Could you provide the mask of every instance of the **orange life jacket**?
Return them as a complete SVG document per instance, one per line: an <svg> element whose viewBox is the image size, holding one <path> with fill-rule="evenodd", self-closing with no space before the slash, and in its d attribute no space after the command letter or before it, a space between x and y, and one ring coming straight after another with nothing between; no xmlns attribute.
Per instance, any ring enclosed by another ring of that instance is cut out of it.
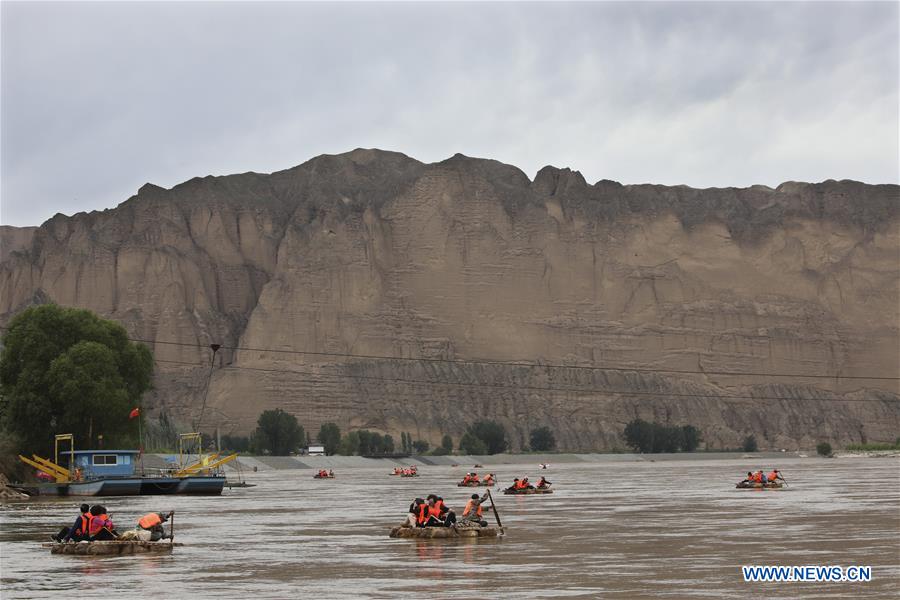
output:
<svg viewBox="0 0 900 600"><path fill-rule="evenodd" d="M762 473L760 472L756 472L758 473L754 473L752 482L756 482L761 483L762 481Z"/></svg>
<svg viewBox="0 0 900 600"><path fill-rule="evenodd" d="M422 525L427 521L429 514L430 509L427 503L422 503L419 507L419 511L417 517L417 524Z"/></svg>
<svg viewBox="0 0 900 600"><path fill-rule="evenodd" d="M527 487L527 483L523 480L521 480L515 483L515 489L526 489Z"/></svg>
<svg viewBox="0 0 900 600"><path fill-rule="evenodd" d="M89 512L82 514L80 518L80 529L75 532L80 535L84 535L88 534L91 516Z"/></svg>
<svg viewBox="0 0 900 600"><path fill-rule="evenodd" d="M444 505L442 501L438 501L432 506L430 506L428 510L429 516L433 516L439 519L441 518L441 510Z"/></svg>
<svg viewBox="0 0 900 600"><path fill-rule="evenodd" d="M767 480L770 481L774 481L778 479L780 474L774 471L767 475Z"/></svg>
<svg viewBox="0 0 900 600"><path fill-rule="evenodd" d="M148 530L157 525L163 522L160 516L156 513L148 513L139 519L138 524L142 529Z"/></svg>
<svg viewBox="0 0 900 600"><path fill-rule="evenodd" d="M476 500L469 500L467 503L462 516L468 516L474 510L475 515L480 518L482 517L483 513L483 508L479 502L476 506Z"/></svg>

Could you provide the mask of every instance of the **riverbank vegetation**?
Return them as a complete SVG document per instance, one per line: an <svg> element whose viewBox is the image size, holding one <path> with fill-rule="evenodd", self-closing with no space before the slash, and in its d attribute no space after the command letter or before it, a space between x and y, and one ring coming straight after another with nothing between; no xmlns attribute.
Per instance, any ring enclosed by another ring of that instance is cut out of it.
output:
<svg viewBox="0 0 900 600"><path fill-rule="evenodd" d="M623 434L627 444L636 452L647 453L657 453L692 452L697 449L701 441L700 431L692 425L676 426L666 425L654 422L648 422L641 419L634 419L626 425Z"/></svg>
<svg viewBox="0 0 900 600"><path fill-rule="evenodd" d="M89 311L46 304L28 308L13 318L2 336L3 351L0 355L0 389L4 401L0 405L0 426L6 432L5 439L21 452L52 455L54 435L58 433L73 433L80 447L133 447L138 445L141 398L151 387L153 359L149 349L142 344L129 341L125 329L115 322L101 318Z"/></svg>

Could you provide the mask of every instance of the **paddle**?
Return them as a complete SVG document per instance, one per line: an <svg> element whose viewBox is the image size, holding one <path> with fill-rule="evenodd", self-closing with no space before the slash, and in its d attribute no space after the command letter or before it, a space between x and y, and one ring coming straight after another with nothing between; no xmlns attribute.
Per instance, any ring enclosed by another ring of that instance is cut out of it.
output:
<svg viewBox="0 0 900 600"><path fill-rule="evenodd" d="M490 489L487 489L487 495L491 502L491 507L495 517L498 526L503 532L503 527L497 510Z"/></svg>
<svg viewBox="0 0 900 600"><path fill-rule="evenodd" d="M170 511L170 544L174 544L174 511Z"/></svg>

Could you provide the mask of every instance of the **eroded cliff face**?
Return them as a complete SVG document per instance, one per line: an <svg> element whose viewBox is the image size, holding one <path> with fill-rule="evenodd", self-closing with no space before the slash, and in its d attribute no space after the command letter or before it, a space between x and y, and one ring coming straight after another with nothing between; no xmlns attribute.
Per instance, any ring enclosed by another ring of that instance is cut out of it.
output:
<svg viewBox="0 0 900 600"><path fill-rule="evenodd" d="M208 343L220 343L203 428L247 433L262 410L281 406L314 432L324 420L393 434L408 431L436 443L445 432L458 439L468 422L487 417L504 423L519 448L533 426L550 425L564 449L585 450L620 447L623 424L635 417L698 426L711 446L736 446L750 432L770 447L808 447L821 440L836 442L892 440L900 433L898 381L854 378L899 376L900 197L897 186L828 181L820 184L785 183L778 188L708 189L585 182L579 173L547 166L532 181L515 167L459 155L429 166L397 153L360 149L343 155L319 157L286 172L194 179L167 191L149 184L115 210L50 219L22 251L9 253L0 264L0 321L31 303L49 301L89 308L123 323L134 337L151 341L158 369L152 403L189 423L199 414L210 357Z"/></svg>

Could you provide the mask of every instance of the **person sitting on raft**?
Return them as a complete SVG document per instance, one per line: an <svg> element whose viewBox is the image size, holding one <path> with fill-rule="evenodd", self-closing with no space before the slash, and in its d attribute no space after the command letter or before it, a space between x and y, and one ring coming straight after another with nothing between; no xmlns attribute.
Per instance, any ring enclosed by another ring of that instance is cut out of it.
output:
<svg viewBox="0 0 900 600"><path fill-rule="evenodd" d="M462 514L463 519L459 520L460 524L473 523L477 523L482 527L486 527L487 523L483 518L483 508L481 504L489 497L487 493L480 497L478 494L473 494L467 503Z"/></svg>
<svg viewBox="0 0 900 600"><path fill-rule="evenodd" d="M424 499L420 498L416 498L411 504L408 511L407 520L404 526L415 527L420 526L424 526L424 523L427 517L427 505ZM423 514L422 507L426 507L425 514Z"/></svg>
<svg viewBox="0 0 900 600"><path fill-rule="evenodd" d="M489 486L493 484L495 480L494 474L493 473L489 473L489 474L485 476L483 480L483 484Z"/></svg>
<svg viewBox="0 0 900 600"><path fill-rule="evenodd" d="M334 477L334 473L333 469L329 469L328 474L329 477Z"/></svg>
<svg viewBox="0 0 900 600"><path fill-rule="evenodd" d="M538 482L536 487L538 488L536 489L546 489L548 488L553 484L547 480L546 479L546 478L542 476Z"/></svg>
<svg viewBox="0 0 900 600"><path fill-rule="evenodd" d="M91 516L90 511L90 507L87 503L80 506L80 514L76 519L72 527L64 528L57 534L51 537L52 541L64 543L72 540L77 542L88 538L89 521Z"/></svg>
<svg viewBox="0 0 900 600"><path fill-rule="evenodd" d="M739 483L753 483L754 476L752 472L748 472L746 478L742 481Z"/></svg>
<svg viewBox="0 0 900 600"><path fill-rule="evenodd" d="M767 480L774 483L778 480L784 481L784 479L781 475L778 469L774 469L774 470L767 474Z"/></svg>
<svg viewBox="0 0 900 600"><path fill-rule="evenodd" d="M115 527L108 514L106 507L99 505L95 505L90 508L91 517L89 521L89 537L90 541L99 541L114 540L119 537L118 533L115 531Z"/></svg>
<svg viewBox="0 0 900 600"><path fill-rule="evenodd" d="M150 541L157 541L166 537L163 525L175 513L171 511L168 513L149 513L141 517L138 521L138 528L150 533Z"/></svg>
<svg viewBox="0 0 900 600"><path fill-rule="evenodd" d="M427 501L420 510L420 515L424 516L424 520L420 526L425 527L440 527L453 525L456 521L456 514L448 508L441 497L432 494L427 497Z"/></svg>

